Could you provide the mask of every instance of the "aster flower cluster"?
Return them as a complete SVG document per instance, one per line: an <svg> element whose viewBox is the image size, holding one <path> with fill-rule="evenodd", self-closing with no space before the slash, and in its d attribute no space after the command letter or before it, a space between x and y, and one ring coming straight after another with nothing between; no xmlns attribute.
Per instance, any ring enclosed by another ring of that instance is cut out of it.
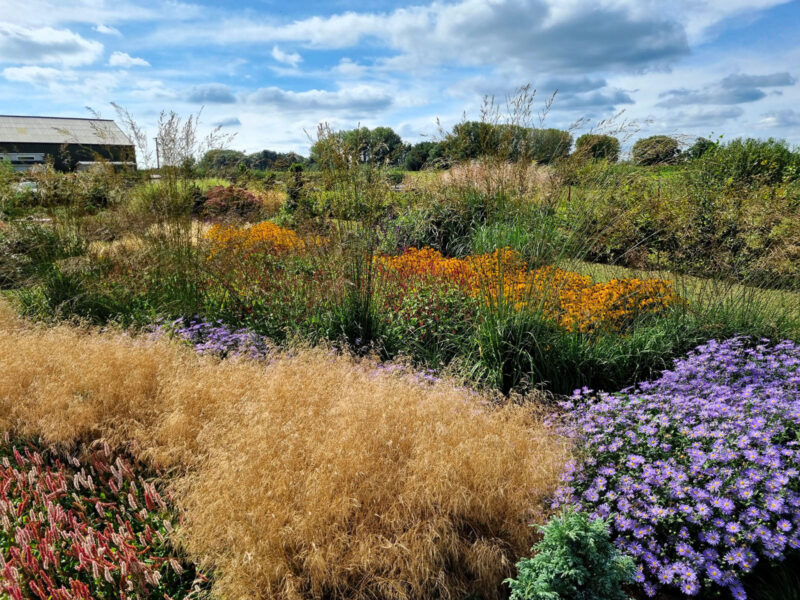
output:
<svg viewBox="0 0 800 600"><path fill-rule="evenodd" d="M254 359L264 359L270 354L272 347L266 338L248 329L233 329L225 325L221 321L211 322L195 317L191 319L179 318L169 323L159 325L156 329L156 335L165 334L189 343L197 353L204 355L211 355L223 358L238 356Z"/></svg>
<svg viewBox="0 0 800 600"><path fill-rule="evenodd" d="M663 586L676 587L691 597L702 589L727 588L737 600L747 598L740 579L760 560L781 561L788 551L800 549L800 346L788 341L770 345L766 339L757 344L741 337L722 342L712 341L700 346L657 379L612 395L579 389L564 406L568 411L566 430L578 439L586 454L570 466L556 497L556 505L573 504L595 516L610 517L617 547L637 560L637 579L651 597Z"/></svg>

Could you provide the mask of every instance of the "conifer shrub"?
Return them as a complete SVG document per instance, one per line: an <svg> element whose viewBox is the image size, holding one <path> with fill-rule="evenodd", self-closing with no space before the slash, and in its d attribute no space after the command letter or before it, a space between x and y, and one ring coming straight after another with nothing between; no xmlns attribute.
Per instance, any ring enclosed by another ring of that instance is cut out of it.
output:
<svg viewBox="0 0 800 600"><path fill-rule="evenodd" d="M542 540L534 546L535 556L518 562L518 578L506 580L511 589L511 600L627 600L622 586L632 581L635 569L631 558L620 554L611 540L606 522L599 518L591 520L586 513L566 511L540 529L544 536Z"/></svg>

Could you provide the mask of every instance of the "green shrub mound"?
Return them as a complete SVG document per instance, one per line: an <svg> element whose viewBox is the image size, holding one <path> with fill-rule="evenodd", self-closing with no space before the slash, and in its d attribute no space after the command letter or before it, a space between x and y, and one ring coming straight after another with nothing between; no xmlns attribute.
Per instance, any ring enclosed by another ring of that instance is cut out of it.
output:
<svg viewBox="0 0 800 600"><path fill-rule="evenodd" d="M628 600L622 585L632 582L635 570L632 559L619 553L611 541L606 522L602 519L590 520L587 514L567 511L552 519L545 527L541 527L544 537L533 549L535 557L524 559L517 564L518 578L505 580L511 589L511 600Z"/></svg>
<svg viewBox="0 0 800 600"><path fill-rule="evenodd" d="M641 166L654 165L672 164L677 161L680 155L680 147L678 141L671 137L663 135L657 135L639 139L634 145L632 151L634 163Z"/></svg>
<svg viewBox="0 0 800 600"><path fill-rule="evenodd" d="M620 151L620 144L618 139L610 135L594 134L584 134L577 139L576 144L576 148L579 154L595 160L599 160L604 159L610 162L615 162L618 160Z"/></svg>

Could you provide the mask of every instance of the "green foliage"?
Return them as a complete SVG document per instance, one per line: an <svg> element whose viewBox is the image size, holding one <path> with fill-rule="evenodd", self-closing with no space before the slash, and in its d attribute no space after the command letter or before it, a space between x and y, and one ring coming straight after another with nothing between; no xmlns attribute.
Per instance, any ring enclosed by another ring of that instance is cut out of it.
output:
<svg viewBox="0 0 800 600"><path fill-rule="evenodd" d="M450 161L462 162L487 157L508 161L526 161L534 160L547 163L564 156L569 152L572 139L569 133L552 129L539 130L514 123L493 123L485 121L467 121L457 124L442 142L444 153Z"/></svg>
<svg viewBox="0 0 800 600"><path fill-rule="evenodd" d="M344 276L345 287L343 293L333 299L329 306L329 313L323 318L328 323L323 327L326 338L342 341L357 352L379 347L384 337L386 323L381 317L376 297L377 291L376 273L374 260L376 240L373 233L357 227L339 230L340 245L343 249Z"/></svg>
<svg viewBox="0 0 800 600"><path fill-rule="evenodd" d="M55 170L51 164L31 169L27 176L35 183L36 192L32 194L32 202L38 207L49 209L68 207L75 210L91 212L118 203L127 190L126 181L108 165L96 165L87 171L70 173L63 173Z"/></svg>
<svg viewBox="0 0 800 600"><path fill-rule="evenodd" d="M493 124L481 121L467 121L455 125L452 131L444 141L447 156L456 161L464 161L474 159L496 151L500 143L500 134L498 128Z"/></svg>
<svg viewBox="0 0 800 600"><path fill-rule="evenodd" d="M25 213L25 209L34 204L33 199L33 193L31 190L18 187L17 176L10 162L5 159L0 159L0 219L18 217Z"/></svg>
<svg viewBox="0 0 800 600"><path fill-rule="evenodd" d="M203 197L199 189L190 181L168 178L166 179L142 184L133 189L127 200L127 208L132 214L140 215L144 218L155 218L159 217L172 218L187 217L198 204L202 204Z"/></svg>
<svg viewBox="0 0 800 600"><path fill-rule="evenodd" d="M800 600L800 555L796 551L786 558L783 562L776 565L763 562L758 565L753 573L744 581L747 597L753 600Z"/></svg>
<svg viewBox="0 0 800 600"><path fill-rule="evenodd" d="M409 147L406 152L404 157L403 166L406 171L419 171L423 169L435 166L435 160L441 156L441 144L429 141L423 141Z"/></svg>
<svg viewBox="0 0 800 600"><path fill-rule="evenodd" d="M610 135L592 134L587 133L579 137L576 142L576 150L582 155L595 160L603 159L613 163L618 160L620 151L620 144L618 139Z"/></svg>
<svg viewBox="0 0 800 600"><path fill-rule="evenodd" d="M386 324L385 337L383 341L384 351L388 356L403 355L411 358L419 364L433 368L440 368L446 366L461 353L464 339L468 338L477 309L475 300L459 288L442 281L432 281L409 290L409 282L395 281L380 290L381 313Z"/></svg>
<svg viewBox="0 0 800 600"><path fill-rule="evenodd" d="M590 520L587 514L567 511L552 519L545 527L541 527L544 537L533 549L536 553L533 558L524 559L518 563L518 578L506 580L511 589L511 600L626 600L627 596L621 586L633 581L634 565L631 558L620 555L611 541L607 523L601 519Z"/></svg>
<svg viewBox="0 0 800 600"><path fill-rule="evenodd" d="M532 157L536 162L544 164L550 164L556 161L567 157L571 149L573 142L572 135L567 131L550 128L546 129L536 129L532 131Z"/></svg>
<svg viewBox="0 0 800 600"><path fill-rule="evenodd" d="M333 132L324 139L319 139L311 148L311 160L324 169L329 169L337 166L337 162L331 155L331 146L339 146L344 154L361 164L382 165L396 165L401 162L404 149L402 139L390 127L378 127L372 130L365 127L350 130Z"/></svg>
<svg viewBox="0 0 800 600"><path fill-rule="evenodd" d="M699 159L709 151L716 147L716 143L704 137L700 137L696 139L695 143L686 150L685 154L688 159L693 160Z"/></svg>
<svg viewBox="0 0 800 600"><path fill-rule="evenodd" d="M0 289L14 288L24 284L37 274L48 270L52 264L59 260L82 255L86 250L86 243L72 226L53 226L52 224L33 221L14 221L7 228L0 230Z"/></svg>
<svg viewBox="0 0 800 600"><path fill-rule="evenodd" d="M280 171L286 171L294 163L307 164L307 159L293 152L283 153L272 151L267 149L247 155L240 151L225 149L213 149L206 152L197 165L197 172L206 175L214 175L231 177L251 172Z"/></svg>
<svg viewBox="0 0 800 600"><path fill-rule="evenodd" d="M738 187L772 185L794 181L800 178L800 153L791 150L785 141L770 139L766 140L746 139L739 138L722 145L716 145L704 153L702 157L692 163L694 175L706 186L727 186Z"/></svg>
<svg viewBox="0 0 800 600"><path fill-rule="evenodd" d="M657 135L637 140L633 146L632 152L633 156L633 162L638 165L653 165L672 164L676 162L680 154L680 147L678 141L671 137L663 135Z"/></svg>
<svg viewBox="0 0 800 600"><path fill-rule="evenodd" d="M800 284L800 235L793 225L800 217L800 182L784 184L762 185L720 181L716 166L707 163L721 160L717 151L711 151L701 158L665 174L623 165L609 165L603 161L589 162L571 172L569 200L557 205L562 222L570 223L580 221L584 223L583 236L587 258L597 261L615 263L637 268L660 269L749 283L753 285L797 289ZM724 172L729 167L723 160L717 167Z"/></svg>

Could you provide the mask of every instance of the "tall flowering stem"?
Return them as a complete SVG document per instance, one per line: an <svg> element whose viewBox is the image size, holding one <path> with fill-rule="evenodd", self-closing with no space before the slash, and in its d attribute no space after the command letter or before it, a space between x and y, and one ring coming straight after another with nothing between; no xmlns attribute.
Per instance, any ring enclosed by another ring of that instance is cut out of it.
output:
<svg viewBox="0 0 800 600"><path fill-rule="evenodd" d="M563 406L568 412L566 431L577 439L586 453L566 474L564 486L558 492L556 505L574 504L596 516L611 517L618 548L638 559L638 579L651 596L661 587L676 587L690 597L704 588L728 588L737 600L747 598L740 579L760 560L781 561L788 551L800 548L800 346L788 341L772 345L765 340L756 344L742 337L722 342L711 341L699 347L659 379L616 394L592 394L590 390L580 390Z"/></svg>
<svg viewBox="0 0 800 600"><path fill-rule="evenodd" d="M14 599L69 600L189 597L197 591L194 568L176 555L167 539L173 528L169 499L151 482L137 475L129 462L103 448L95 449L84 461L72 456L63 461L34 444L18 444L7 439L0 448L0 597Z"/></svg>

